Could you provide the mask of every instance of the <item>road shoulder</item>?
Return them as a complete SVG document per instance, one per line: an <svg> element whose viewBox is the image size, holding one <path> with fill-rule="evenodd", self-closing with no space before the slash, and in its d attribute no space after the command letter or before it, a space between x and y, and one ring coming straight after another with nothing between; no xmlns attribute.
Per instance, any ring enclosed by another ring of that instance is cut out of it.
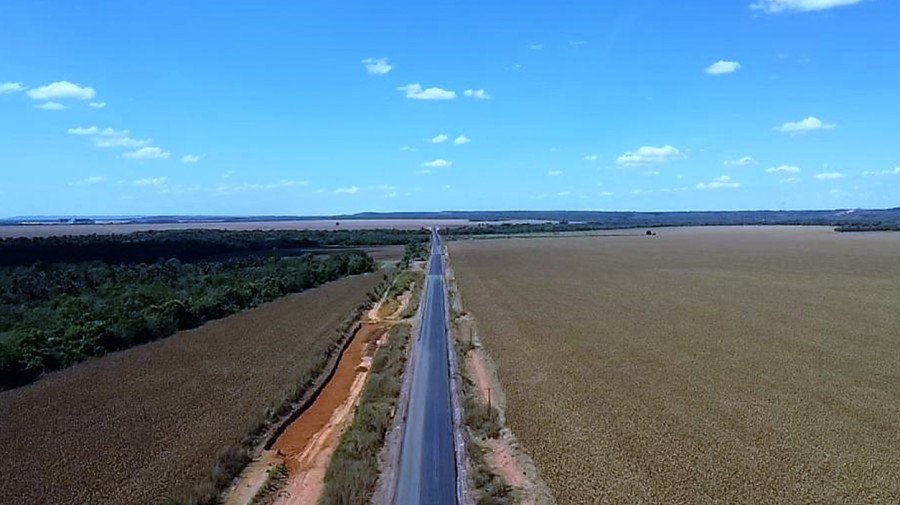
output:
<svg viewBox="0 0 900 505"><path fill-rule="evenodd" d="M482 344L474 317L465 311L452 268L448 261L446 272L451 318L451 338L462 366L460 380L461 387L460 396L463 406L470 478L473 487L472 494L477 502L489 497L494 499L493 503L520 503L528 505L550 505L556 502L543 482L532 459L505 422L506 398L499 380L496 367L488 352Z"/></svg>

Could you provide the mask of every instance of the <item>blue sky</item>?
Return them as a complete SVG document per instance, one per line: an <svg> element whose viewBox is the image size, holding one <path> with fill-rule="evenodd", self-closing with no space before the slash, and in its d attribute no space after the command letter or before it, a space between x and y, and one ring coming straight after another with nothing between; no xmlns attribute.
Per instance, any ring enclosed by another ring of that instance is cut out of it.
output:
<svg viewBox="0 0 900 505"><path fill-rule="evenodd" d="M657 210L874 208L900 206L900 3L887 0L759 0L515 2L297 2L60 2L6 0L0 8L0 215L263 214L326 214L365 211L539 209Z"/></svg>

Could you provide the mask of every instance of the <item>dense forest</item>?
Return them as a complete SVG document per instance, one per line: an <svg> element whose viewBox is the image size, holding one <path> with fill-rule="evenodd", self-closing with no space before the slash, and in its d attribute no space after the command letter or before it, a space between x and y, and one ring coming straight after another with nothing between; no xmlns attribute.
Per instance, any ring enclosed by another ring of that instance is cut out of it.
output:
<svg viewBox="0 0 900 505"><path fill-rule="evenodd" d="M614 225L595 223L546 222L548 223L511 223L470 225L440 229L441 234L450 237L455 237L471 235L507 235L531 233L551 233L585 231L633 228L639 225Z"/></svg>
<svg viewBox="0 0 900 505"><path fill-rule="evenodd" d="M881 231L900 231L900 223L886 223L877 222L873 223L856 224L837 226L834 231L843 232L858 232Z"/></svg>
<svg viewBox="0 0 900 505"><path fill-rule="evenodd" d="M128 235L82 236L5 240L0 242L0 288L0 390L27 384L46 372L61 369L90 357L152 341L291 293L302 291L341 277L375 270L374 260L363 252L346 249L353 246L388 244L407 244L404 263L421 256L430 235L422 231L369 230L329 232L258 231L196 231L145 232ZM301 249L300 255L282 257L270 251Z"/></svg>
<svg viewBox="0 0 900 505"><path fill-rule="evenodd" d="M377 230L350 230L328 231L306 230L240 231L218 230L176 230L139 232L123 235L104 235L58 236L31 238L11 238L0 240L0 266L29 265L38 262L77 262L88 261L121 262L152 262L174 258L184 261L193 261L228 255L254 254L271 255L279 251L312 250L323 248L372 246L377 245L399 245L415 242L427 242L429 238L428 230L402 230L381 229Z"/></svg>

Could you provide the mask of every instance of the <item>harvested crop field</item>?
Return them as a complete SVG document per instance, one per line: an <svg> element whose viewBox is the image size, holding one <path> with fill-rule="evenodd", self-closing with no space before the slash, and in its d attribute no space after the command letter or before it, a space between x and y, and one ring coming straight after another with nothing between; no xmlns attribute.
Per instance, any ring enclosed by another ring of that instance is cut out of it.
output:
<svg viewBox="0 0 900 505"><path fill-rule="evenodd" d="M900 233L837 234L823 228L759 227L660 229L658 236L539 239L506 239L450 242L450 253L465 308L473 314L484 342L496 364L507 398L508 424L534 459L543 478L561 503L900 503Z"/></svg>
<svg viewBox="0 0 900 505"><path fill-rule="evenodd" d="M0 503L76 504L80 503L155 504L168 497L186 496L197 482L206 477L221 448L236 444L259 423L265 410L280 401L319 366L339 340L338 328L383 277L380 273L339 280L149 344L86 362L53 374L29 386L0 393L0 447L4 448L0 465Z"/></svg>

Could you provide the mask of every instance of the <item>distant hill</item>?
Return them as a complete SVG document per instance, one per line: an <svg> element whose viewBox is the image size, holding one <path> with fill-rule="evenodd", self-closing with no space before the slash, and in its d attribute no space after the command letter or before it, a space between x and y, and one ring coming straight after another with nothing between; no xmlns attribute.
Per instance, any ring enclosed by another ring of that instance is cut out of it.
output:
<svg viewBox="0 0 900 505"><path fill-rule="evenodd" d="M438 220L459 219L473 221L545 221L579 223L586 223L599 227L619 228L628 227L663 226L748 225L822 225L838 227L846 231L874 229L900 229L900 208L886 209L851 209L784 211L759 210L755 211L632 212L580 211L554 210L462 211L420 212L368 212L344 215L316 216L92 216L15 217L0 220L0 225L39 224L128 224L245 222L323 220L408 220L415 219Z"/></svg>
<svg viewBox="0 0 900 505"><path fill-rule="evenodd" d="M741 225L774 224L828 225L837 226L852 224L871 224L900 225L900 208L887 209L850 209L795 211L699 211L677 212L617 212L595 211L534 211L524 210L502 211L454 211L432 212L365 213L338 217L345 219L464 219L472 221L504 221L508 220L565 221L576 223L606 224L611 227L636 226Z"/></svg>

